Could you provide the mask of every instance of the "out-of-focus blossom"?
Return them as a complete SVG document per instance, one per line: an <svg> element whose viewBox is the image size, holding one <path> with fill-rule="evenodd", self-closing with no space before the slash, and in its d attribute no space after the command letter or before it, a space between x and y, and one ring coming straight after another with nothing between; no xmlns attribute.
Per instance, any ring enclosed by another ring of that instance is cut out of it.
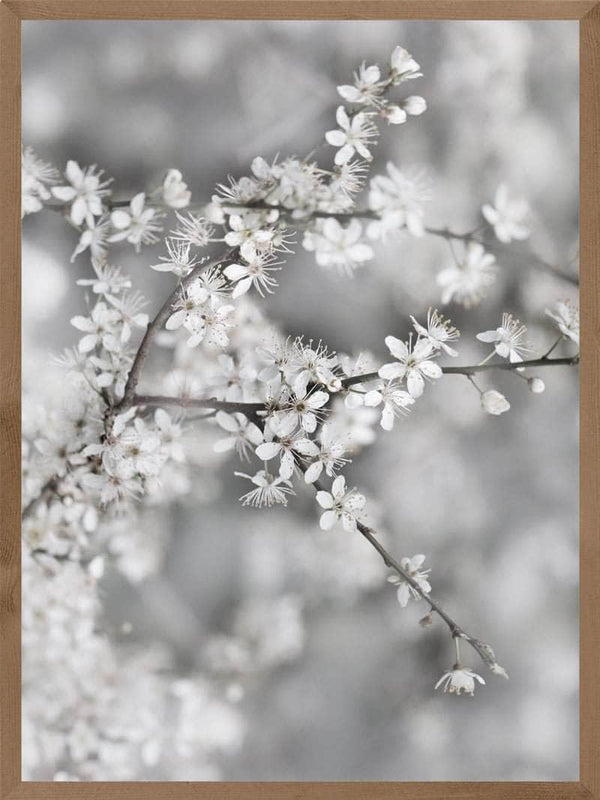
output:
<svg viewBox="0 0 600 800"><path fill-rule="evenodd" d="M489 288L496 280L497 269L495 256L486 252L480 243L471 241L466 246L464 256L451 266L444 269L437 276L437 283L442 289L442 303L446 304L453 300L467 308L478 305L486 295Z"/></svg>
<svg viewBox="0 0 600 800"><path fill-rule="evenodd" d="M528 203L522 199L510 199L507 186L503 184L497 188L494 199L494 205L484 204L482 208L482 214L489 224L493 227L495 235L501 242L509 243L513 240L523 240L529 238L530 230L526 222L530 212Z"/></svg>
<svg viewBox="0 0 600 800"><path fill-rule="evenodd" d="M162 193L165 204L174 209L181 209L188 206L191 199L191 191L189 191L187 185L183 180L182 173L176 169L170 169L165 178L162 187Z"/></svg>
<svg viewBox="0 0 600 800"><path fill-rule="evenodd" d="M500 415L506 412L510 409L510 404L506 398L506 397L496 390L487 390L481 394L481 403L482 407L486 413L496 416Z"/></svg>
<svg viewBox="0 0 600 800"><path fill-rule="evenodd" d="M557 301L554 305L552 309L546 309L544 313L553 320L557 327L564 337L569 339L579 346L580 340L580 323L579 310L577 306L568 301Z"/></svg>

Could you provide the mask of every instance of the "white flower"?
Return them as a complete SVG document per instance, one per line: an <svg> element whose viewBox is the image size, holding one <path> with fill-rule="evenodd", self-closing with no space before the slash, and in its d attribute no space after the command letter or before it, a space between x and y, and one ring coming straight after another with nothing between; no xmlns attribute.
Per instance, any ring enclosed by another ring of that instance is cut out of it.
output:
<svg viewBox="0 0 600 800"><path fill-rule="evenodd" d="M306 433L312 433L316 430L317 422L321 415L320 409L329 401L329 395L324 391L315 391L307 394L300 394L294 393L286 402L283 409L269 422L276 435L286 435L292 432L299 424Z"/></svg>
<svg viewBox="0 0 600 800"><path fill-rule="evenodd" d="M160 263L151 266L155 271L171 272L180 278L189 275L198 262L190 252L190 243L173 237L167 237L165 240L168 252L168 256L159 256Z"/></svg>
<svg viewBox="0 0 600 800"><path fill-rule="evenodd" d="M487 343L493 343L496 354L502 358L507 358L514 363L522 361L522 354L528 353L528 348L523 340L527 330L527 328L509 314L505 312L502 317L502 324L497 329L483 332L477 334L476 338L481 341Z"/></svg>
<svg viewBox="0 0 600 800"><path fill-rule="evenodd" d="M385 430L390 432L393 428L395 415L408 414L408 407L415 402L414 397L407 392L402 390L397 382L391 380L380 389L367 392L364 398L364 404L368 407L375 407L383 404L380 425Z"/></svg>
<svg viewBox="0 0 600 800"><path fill-rule="evenodd" d="M305 483L313 483L322 475L323 468L329 477L334 477L336 470L349 461L344 456L344 447L334 433L330 425L324 424L322 427L320 437L320 450L314 462L307 468L304 474Z"/></svg>
<svg viewBox="0 0 600 800"><path fill-rule="evenodd" d="M481 393L481 400L482 408L488 413L492 415L500 415L506 412L510 409L510 404L506 398L501 393L496 390L489 390Z"/></svg>
<svg viewBox="0 0 600 800"><path fill-rule="evenodd" d="M419 339L413 347L411 340L408 344L392 336L386 336L385 343L392 355L397 361L383 365L379 370L379 376L385 380L406 379L407 389L412 397L416 398L422 395L424 387L424 378L432 380L439 379L442 375L442 371L438 364L434 363L431 359L437 353L427 339Z"/></svg>
<svg viewBox="0 0 600 800"><path fill-rule="evenodd" d="M91 286L93 294L112 295L117 295L124 290L132 287L131 280L129 277L122 275L120 267L116 266L109 266L106 262L93 260L92 266L97 278L85 279L79 279L76 283L81 286Z"/></svg>
<svg viewBox="0 0 600 800"><path fill-rule="evenodd" d="M356 152L366 160L370 161L372 157L367 145L377 136L377 130L364 113L357 113L350 119L343 106L339 106L336 113L336 120L340 129L328 131L325 135L327 142L334 147L340 148L335 157L335 164L342 165L347 164Z"/></svg>
<svg viewBox="0 0 600 800"><path fill-rule="evenodd" d="M486 294L489 287L495 282L497 269L495 265L495 257L491 254L486 252L480 243L471 241L467 244L463 259L440 272L437 277L437 284L442 287L442 303L446 304L453 300L467 308L477 305Z"/></svg>
<svg viewBox="0 0 600 800"><path fill-rule="evenodd" d="M259 249L268 249L268 246L274 236L274 231L269 225L269 223L275 221L279 215L276 209L265 213L252 212L248 212L243 215L233 214L230 216L228 222L230 230L225 236L225 242L232 247L237 247L247 241L255 243Z"/></svg>
<svg viewBox="0 0 600 800"><path fill-rule="evenodd" d="M174 421L165 410L160 408L156 410L154 417L155 423L160 433L161 445L161 452L169 458L180 463L186 462L185 451L181 440L183 433L181 426Z"/></svg>
<svg viewBox="0 0 600 800"><path fill-rule="evenodd" d="M120 318L119 314L115 309L111 309L101 300L93 308L90 317L76 316L71 319L71 324L77 329L87 334L79 341L78 348L80 353L88 353L101 344L108 351L118 351L120 347L117 328Z"/></svg>
<svg viewBox="0 0 600 800"><path fill-rule="evenodd" d="M196 216L190 213L185 216L176 211L176 216L179 224L177 228L171 232L174 239L178 239L197 247L204 247L211 242L214 232L214 228L210 221L201 216Z"/></svg>
<svg viewBox="0 0 600 800"><path fill-rule="evenodd" d="M567 338L579 346L580 340L580 325L579 308L568 300L566 301L557 301L552 310L546 309L545 314L551 318L556 324L560 332Z"/></svg>
<svg viewBox="0 0 600 800"><path fill-rule="evenodd" d="M419 116L427 110L427 104L424 98L420 96L410 96L399 104L389 103L381 109L381 116L390 124L404 124L409 116Z"/></svg>
<svg viewBox="0 0 600 800"><path fill-rule="evenodd" d="M337 87L337 91L344 100L353 104L361 104L373 106L378 106L381 102L381 96L384 90L384 85L380 83L381 75L380 68L376 65L366 66L364 62L354 74L354 85L341 85Z"/></svg>
<svg viewBox="0 0 600 800"><path fill-rule="evenodd" d="M428 578L431 569L423 570L421 569L426 557L422 554L418 554L410 558L406 557L402 558L400 564L402 568L418 585L422 591L427 594L431 592L431 587ZM387 581L398 587L397 594L398 601L403 608L406 607L411 596L417 599L421 598L416 589L400 575L395 574L387 578Z"/></svg>
<svg viewBox="0 0 600 800"><path fill-rule="evenodd" d="M92 260L101 260L105 258L107 250L106 243L108 239L110 228L110 218L106 215L93 222L92 226L87 228L83 231L72 255L70 261L73 262L77 256L89 248Z"/></svg>
<svg viewBox="0 0 600 800"><path fill-rule="evenodd" d="M267 253L258 252L253 245L242 247L242 254L247 264L232 264L225 268L224 273L229 280L236 284L232 294L234 299L244 294L254 285L261 297L266 293L272 294L277 284L276 280L268 273L279 271L281 267L273 264L273 256Z"/></svg>
<svg viewBox="0 0 600 800"><path fill-rule="evenodd" d="M253 476L238 472L233 473L239 477L243 477L252 481L252 482L257 487L239 498L244 506L249 505L256 507L261 507L265 506L270 507L276 504L280 504L287 506L287 495L294 494L291 483L288 479L283 478L281 475L277 476L272 475L265 470L261 470Z"/></svg>
<svg viewBox="0 0 600 800"><path fill-rule="evenodd" d="M21 173L21 190L22 196L21 217L41 210L43 205L42 201L50 199L51 194L47 187L57 182L59 178L59 172L50 164L38 158L32 148L28 147L22 152Z"/></svg>
<svg viewBox="0 0 600 800"><path fill-rule="evenodd" d="M140 310L147 304L143 296L138 292L129 292L118 297L107 295L106 298L109 303L119 311L120 317L121 329L120 340L124 343L130 340L132 327L143 328L147 327L149 320L148 314Z"/></svg>
<svg viewBox="0 0 600 800"><path fill-rule="evenodd" d="M118 209L111 213L111 223L118 232L109 237L110 242L126 240L134 245L135 249L138 253L142 244L152 244L159 240L155 233L163 230L159 220L163 216L154 208L145 208L145 193L141 192L134 196L130 202L129 211Z"/></svg>
<svg viewBox="0 0 600 800"><path fill-rule="evenodd" d="M163 199L166 204L172 208L177 209L181 209L189 205L192 193L188 190L187 185L182 179L182 173L176 169L170 169L165 177L162 188Z"/></svg>
<svg viewBox="0 0 600 800"><path fill-rule="evenodd" d="M292 477L296 464L296 456L313 458L318 455L319 449L316 444L309 439L282 435L277 441L266 442L258 446L255 452L258 458L264 461L268 461L278 456L280 457L280 466L279 473L281 477L287 480Z"/></svg>
<svg viewBox="0 0 600 800"><path fill-rule="evenodd" d="M95 165L82 169L76 161L69 160L64 174L71 185L65 186L53 187L51 191L56 198L66 203L71 203L70 218L74 225L79 226L85 221L89 229L94 227L94 217L103 215L102 198L111 193L106 187L111 181L101 181L102 171L98 171Z"/></svg>
<svg viewBox="0 0 600 800"><path fill-rule="evenodd" d="M190 347L195 347L205 340L209 345L224 348L229 344L228 329L234 325L231 315L235 312L235 306L225 305L214 308L206 303L199 303L189 296L181 301L182 308L176 311L170 316L165 325L167 330L175 330L183 326L190 334L186 344Z"/></svg>
<svg viewBox="0 0 600 800"><path fill-rule="evenodd" d="M312 339L306 346L301 339L297 339L294 343L292 350L287 352L284 358L287 362L279 367L284 371L296 394L301 395L306 394L309 383L320 383L325 385L331 393L341 390L341 380L333 373L338 364L338 359L336 355L328 352L327 347L320 342L313 344Z"/></svg>
<svg viewBox="0 0 600 800"><path fill-rule="evenodd" d="M445 673L435 686L436 690L443 684L443 691L452 694L460 695L463 691L467 694L474 695L475 683L475 679L484 686L485 682L483 678L468 668L462 667L457 665L450 671Z"/></svg>
<svg viewBox="0 0 600 800"><path fill-rule="evenodd" d="M332 484L331 492L323 491L317 492L316 498L318 503L325 511L320 518L320 527L324 530L330 530L338 520L341 520L344 529L348 531L355 531L357 527L357 520L365 505L367 499L353 489L347 491L344 476L337 476Z"/></svg>
<svg viewBox="0 0 600 800"><path fill-rule="evenodd" d="M482 208L482 213L486 220L493 226L496 237L505 244L515 240L523 240L529 237L530 231L525 222L529 215L529 205L524 199L509 200L507 185L500 185L497 190L494 199L494 206L485 203Z"/></svg>
<svg viewBox="0 0 600 800"><path fill-rule="evenodd" d="M230 414L220 411L216 415L216 423L231 435L216 442L213 449L217 452L227 452L234 449L240 458L247 460L249 452L263 442L263 434L256 424L252 423L241 413Z"/></svg>
<svg viewBox="0 0 600 800"><path fill-rule="evenodd" d="M384 238L389 232L405 229L414 236L422 236L424 232L424 204L430 197L431 182L425 170L415 170L403 173L392 163L388 161L386 168L388 175L377 175L371 181L368 202L369 208L381 218L369 224L367 231L369 237L375 239Z"/></svg>
<svg viewBox="0 0 600 800"><path fill-rule="evenodd" d="M459 354L445 342L455 340L460 336L460 332L454 327L449 319L446 320L436 309L429 308L427 316L427 329L420 325L412 315L411 318L414 327L418 334L429 342L436 350L440 349L450 356L455 357Z"/></svg>
<svg viewBox="0 0 600 800"><path fill-rule="evenodd" d="M306 231L303 241L304 248L309 251L315 251L315 257L318 264L324 267L337 267L340 272L347 275L352 275L355 268L374 257L372 247L361 241L362 227L359 221L353 218L345 229L335 218L329 218L323 222L319 220L313 230Z"/></svg>
<svg viewBox="0 0 600 800"><path fill-rule="evenodd" d="M504 668L496 662L495 662L489 666L493 674L503 677L508 680L509 676Z"/></svg>
<svg viewBox="0 0 600 800"><path fill-rule="evenodd" d="M419 65L408 51L400 46L396 46L393 51L390 60L393 81L396 85L407 80L417 78L422 76Z"/></svg>

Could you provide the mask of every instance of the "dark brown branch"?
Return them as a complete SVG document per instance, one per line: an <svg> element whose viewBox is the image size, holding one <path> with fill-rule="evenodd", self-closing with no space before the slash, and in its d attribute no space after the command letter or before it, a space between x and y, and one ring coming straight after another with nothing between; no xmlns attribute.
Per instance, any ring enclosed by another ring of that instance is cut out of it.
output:
<svg viewBox="0 0 600 800"><path fill-rule="evenodd" d="M132 399L131 405L159 407L166 406L177 406L183 408L203 408L216 410L220 410L232 413L254 414L258 412L267 410L264 403L249 403L229 401L220 401L213 398L187 398L156 395L139 395L135 394Z"/></svg>

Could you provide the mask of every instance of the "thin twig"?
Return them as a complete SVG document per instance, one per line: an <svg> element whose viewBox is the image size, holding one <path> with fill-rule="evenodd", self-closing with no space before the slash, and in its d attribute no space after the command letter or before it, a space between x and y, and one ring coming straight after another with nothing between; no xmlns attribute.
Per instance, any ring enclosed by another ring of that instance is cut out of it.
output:
<svg viewBox="0 0 600 800"><path fill-rule="evenodd" d="M209 261L197 265L188 276L181 281L165 301L154 318L149 324L135 356L125 387L123 399L115 406L114 412L120 413L131 407L143 365L149 353L151 345L159 331L171 314L173 306L181 296L201 272L212 267L218 267L234 262L238 249L234 247L224 255Z"/></svg>
<svg viewBox="0 0 600 800"><path fill-rule="evenodd" d="M213 398L208 398L176 397L157 395L139 395L135 394L132 399L131 405L159 407L164 406L177 406L184 409L189 408L203 408L216 410L220 410L232 413L237 412L247 414L254 414L258 412L267 410L264 403L249 403L230 401L220 401Z"/></svg>
<svg viewBox="0 0 600 800"><path fill-rule="evenodd" d="M579 354L573 356L550 359L545 356L535 359L528 360L520 362L495 362L475 365L461 366L445 366L441 368L444 374L450 374L471 375L479 372L497 369L497 370L512 371L525 368L556 366L576 366L579 362ZM371 372L349 377L342 380L342 384L346 389L355 384L366 383L377 379L381 379L378 372Z"/></svg>

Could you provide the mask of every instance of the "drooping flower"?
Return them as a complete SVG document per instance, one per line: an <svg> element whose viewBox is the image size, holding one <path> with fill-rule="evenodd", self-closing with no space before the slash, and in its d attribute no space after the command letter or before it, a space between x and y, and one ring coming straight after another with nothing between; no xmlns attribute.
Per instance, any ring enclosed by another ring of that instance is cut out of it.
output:
<svg viewBox="0 0 600 800"><path fill-rule="evenodd" d="M544 313L553 320L561 334L579 346L580 340L580 320L578 307L571 302L567 300L565 301L557 301L554 305L552 309L546 309Z"/></svg>
<svg viewBox="0 0 600 800"><path fill-rule="evenodd" d="M529 238L530 232L526 222L530 212L528 202L523 199L510 200L507 185L501 184L495 193L494 204L483 204L482 213L485 219L493 226L496 237L503 243L509 243L513 240L523 240Z"/></svg>
<svg viewBox="0 0 600 800"><path fill-rule="evenodd" d="M487 343L493 343L496 354L502 358L507 358L514 363L519 362L523 360L522 355L528 352L529 350L524 339L527 329L525 325L523 325L509 313L504 313L502 317L502 322L501 326L494 330L485 331L477 334L476 338L481 341Z"/></svg>
<svg viewBox="0 0 600 800"><path fill-rule="evenodd" d="M430 594L431 588L428 577L430 569L423 570L421 569L426 557L422 554L417 554L411 558L405 557L401 559L400 565L405 572L415 581L424 594ZM418 600L420 597L418 591L406 580L401 576L397 574L393 574L386 580L397 587L397 595L398 601L403 608L406 607L411 596Z"/></svg>
<svg viewBox="0 0 600 800"><path fill-rule="evenodd" d="M486 252L480 243L471 241L467 244L463 258L456 263L437 274L437 283L442 289L442 303L446 304L453 300L467 308L471 307L480 303L490 286L495 282L497 270L494 255Z"/></svg>
<svg viewBox="0 0 600 800"><path fill-rule="evenodd" d="M294 494L291 482L280 475L276 476L271 474L265 470L260 470L253 476L238 472L233 473L237 476L249 479L256 487L256 488L241 496L240 500L244 506L262 507L264 506L271 507L276 504L287 506L287 496Z"/></svg>
<svg viewBox="0 0 600 800"><path fill-rule="evenodd" d="M479 675L468 668L455 665L452 670L445 673L435 685L435 690L443 685L443 691L452 694L460 695L463 692L472 696L474 695L475 685L475 680L484 686L485 680Z"/></svg>
<svg viewBox="0 0 600 800"><path fill-rule="evenodd" d="M366 114L359 112L350 119L343 105L339 106L336 113L336 120L340 129L328 131L325 135L327 142L334 147L341 148L336 152L335 161L336 165L343 165L349 162L356 152L366 160L370 161L372 157L368 147L370 143L377 135L377 129L370 121Z"/></svg>
<svg viewBox="0 0 600 800"><path fill-rule="evenodd" d="M482 407L489 415L500 415L506 412L510 409L510 404L506 398L506 397L496 390L489 390L481 393L481 401Z"/></svg>
<svg viewBox="0 0 600 800"><path fill-rule="evenodd" d="M354 489L347 490L344 476L339 475L333 482L330 492L324 491L317 492L316 498L319 505L325 510L320 519L320 527L324 530L330 530L339 519L346 531L356 531L357 523L366 503L365 497Z"/></svg>
<svg viewBox="0 0 600 800"><path fill-rule="evenodd" d="M110 190L106 188L111 180L101 181L103 171L98 171L95 165L82 169L76 161L68 160L65 175L70 185L52 187L51 191L54 196L65 203L71 203L69 215L73 224L79 227L85 221L89 229L94 227L94 217L99 217L103 214L102 198L110 194Z"/></svg>
<svg viewBox="0 0 600 800"><path fill-rule="evenodd" d="M386 336L385 342L391 354L397 361L382 365L379 371L379 376L385 380L406 379L406 383L409 394L415 399L422 395L424 387L424 379L435 380L442 376L442 369L431 359L437 355L435 350L427 339L418 339L415 346L410 339L408 344L392 336Z"/></svg>

